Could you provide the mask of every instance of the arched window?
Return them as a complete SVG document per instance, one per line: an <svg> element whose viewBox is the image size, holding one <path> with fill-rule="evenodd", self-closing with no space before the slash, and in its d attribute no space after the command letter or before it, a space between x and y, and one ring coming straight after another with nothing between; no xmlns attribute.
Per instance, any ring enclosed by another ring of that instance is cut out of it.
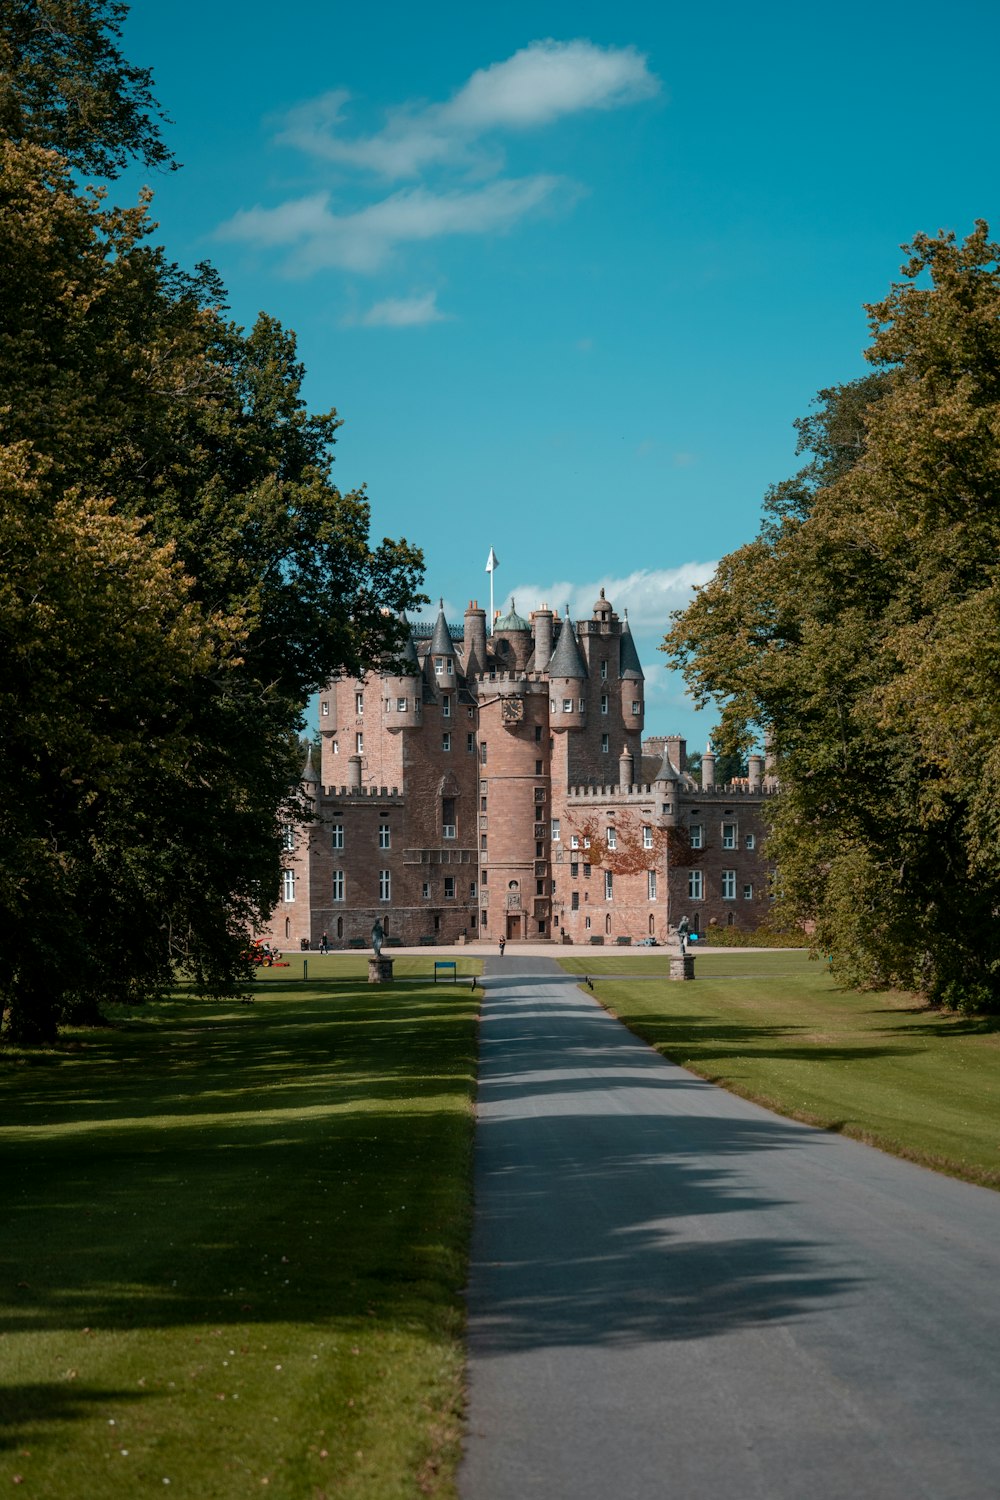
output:
<svg viewBox="0 0 1000 1500"><path fill-rule="evenodd" d="M654 931L655 921L654 916L650 913L648 920L648 929L650 937L654 935Z"/></svg>
<svg viewBox="0 0 1000 1500"><path fill-rule="evenodd" d="M344 921L343 917L338 917L336 924L336 935L338 939L342 939L344 932Z"/></svg>
<svg viewBox="0 0 1000 1500"><path fill-rule="evenodd" d="M734 914L730 911L727 916L727 926L732 927L734 923Z"/></svg>
<svg viewBox="0 0 1000 1500"><path fill-rule="evenodd" d="M290 936L290 920L287 916L285 922L285 939L287 940Z"/></svg>
<svg viewBox="0 0 1000 1500"><path fill-rule="evenodd" d="M611 931L611 919L610 915L607 915L605 921L605 929L606 935L610 935Z"/></svg>

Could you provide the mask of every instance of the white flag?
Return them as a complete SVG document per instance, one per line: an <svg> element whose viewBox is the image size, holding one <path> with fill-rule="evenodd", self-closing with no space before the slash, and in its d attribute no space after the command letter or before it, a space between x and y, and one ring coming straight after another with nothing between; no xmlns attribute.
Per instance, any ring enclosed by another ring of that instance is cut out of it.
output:
<svg viewBox="0 0 1000 1500"><path fill-rule="evenodd" d="M491 546L485 569L486 572L492 574L499 565L499 560L496 555L494 550Z"/></svg>

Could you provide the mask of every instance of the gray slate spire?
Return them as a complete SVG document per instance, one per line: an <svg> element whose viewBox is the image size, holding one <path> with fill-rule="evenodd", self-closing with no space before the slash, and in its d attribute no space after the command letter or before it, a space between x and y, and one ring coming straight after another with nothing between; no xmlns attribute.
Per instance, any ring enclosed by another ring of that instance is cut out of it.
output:
<svg viewBox="0 0 1000 1500"><path fill-rule="evenodd" d="M432 638L430 652L432 656L454 656L454 647L443 609L443 601L441 599L439 611Z"/></svg>
<svg viewBox="0 0 1000 1500"><path fill-rule="evenodd" d="M637 680L644 680L644 676L630 628L626 609L622 631L620 653L620 674L622 679Z"/></svg>
<svg viewBox="0 0 1000 1500"><path fill-rule="evenodd" d="M319 784L321 779L314 767L313 762L313 748L311 744L308 749L304 766L301 775L301 782L308 784Z"/></svg>
<svg viewBox="0 0 1000 1500"><path fill-rule="evenodd" d="M659 768L653 778L654 783L675 781L679 780L679 772L674 766L670 759L668 751L664 748Z"/></svg>
<svg viewBox="0 0 1000 1500"><path fill-rule="evenodd" d="M550 678L583 679L587 678L587 671L580 654L567 608L567 615L562 624L555 648L550 658L547 669Z"/></svg>

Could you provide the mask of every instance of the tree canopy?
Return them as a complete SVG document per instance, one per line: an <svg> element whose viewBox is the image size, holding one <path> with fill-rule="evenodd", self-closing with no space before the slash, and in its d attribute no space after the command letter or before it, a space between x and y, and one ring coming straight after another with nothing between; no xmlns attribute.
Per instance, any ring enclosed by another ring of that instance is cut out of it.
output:
<svg viewBox="0 0 1000 1500"><path fill-rule="evenodd" d="M994 1008L1000 1001L1000 928L996 922L1000 846L1000 696L995 665L1000 626L1000 252L982 221L962 243L951 233L915 237L900 282L869 308L872 375L820 393L817 410L797 424L806 467L770 492L758 538L722 560L716 574L675 622L663 645L703 703L714 699L722 708L721 743L733 751L769 734L782 787L768 845L784 909L792 919L815 924L815 941L850 983L901 986L963 1008Z"/></svg>
<svg viewBox="0 0 1000 1500"><path fill-rule="evenodd" d="M166 118L152 93L152 72L128 63L118 45L128 6L115 0L0 0L0 136L15 142L31 142L58 150L69 163L83 172L104 177L115 177L130 159L137 158L150 167L171 169L176 165L160 134L159 123Z"/></svg>
<svg viewBox="0 0 1000 1500"><path fill-rule="evenodd" d="M418 601L423 561L406 541L369 542L369 508L364 492L342 493L331 479L337 415L307 409L294 336L264 313L247 332L225 317L223 290L210 266L183 272L151 240L147 202L121 209L75 182L72 151L34 127L0 144L0 246L7 292L0 307L0 635L0 757L7 796L0 808L0 905L6 948L0 995L13 1036L51 1036L61 1016L93 1012L102 999L134 999L169 981L179 964L205 988L224 993L240 981L240 952L277 900L282 822L298 809L299 731L304 700L338 670L361 674L403 644L399 612ZM121 19L123 6L53 3L7 7L6 46L29 12L92 26ZM111 149L99 132L88 138L96 150ZM142 133L121 146L141 150Z"/></svg>

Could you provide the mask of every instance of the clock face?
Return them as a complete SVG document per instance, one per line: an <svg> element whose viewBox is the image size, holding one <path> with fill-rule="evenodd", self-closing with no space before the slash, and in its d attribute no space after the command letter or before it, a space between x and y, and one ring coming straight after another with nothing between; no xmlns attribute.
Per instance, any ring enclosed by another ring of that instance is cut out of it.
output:
<svg viewBox="0 0 1000 1500"><path fill-rule="evenodd" d="M524 713L524 703L518 698L504 698L502 702L502 720L506 723L514 723L522 720Z"/></svg>

